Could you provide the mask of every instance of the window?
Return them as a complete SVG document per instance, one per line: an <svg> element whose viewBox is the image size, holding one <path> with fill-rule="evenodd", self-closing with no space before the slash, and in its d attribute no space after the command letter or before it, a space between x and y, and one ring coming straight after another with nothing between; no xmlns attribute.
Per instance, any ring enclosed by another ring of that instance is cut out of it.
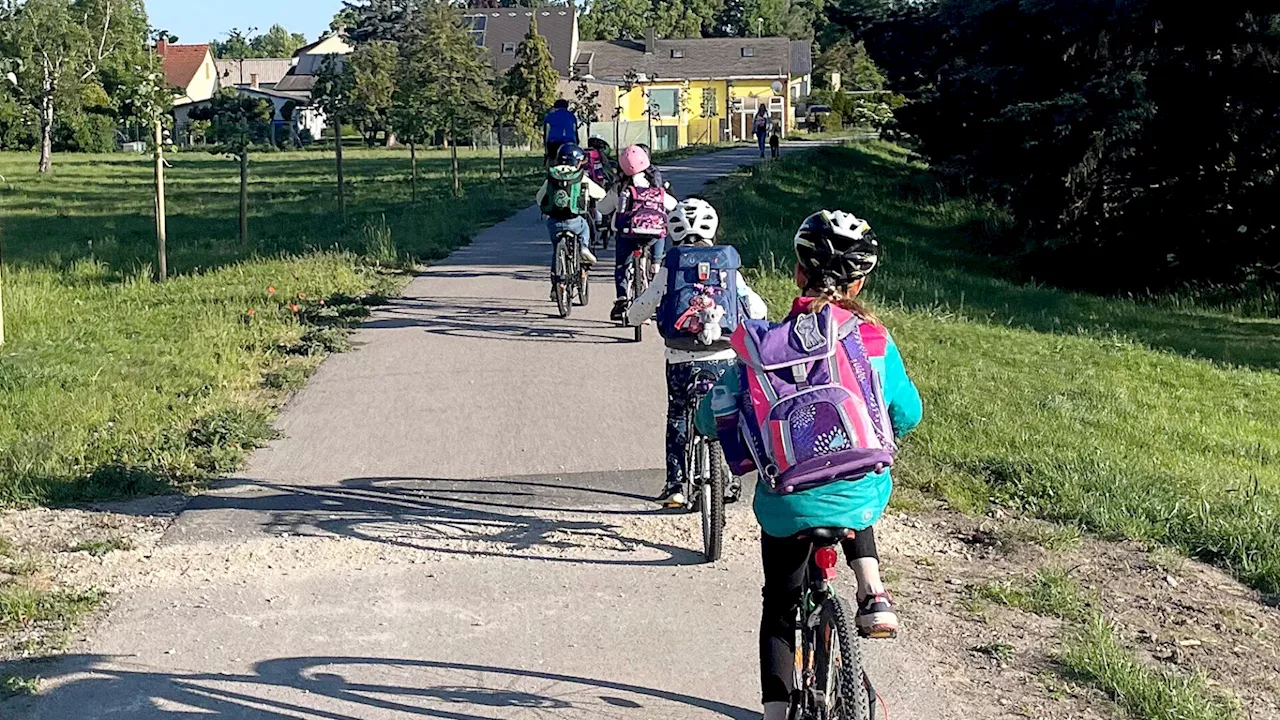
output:
<svg viewBox="0 0 1280 720"><path fill-rule="evenodd" d="M701 116L704 118L716 117L719 113L719 107L716 88L712 87L702 89L702 101Z"/></svg>
<svg viewBox="0 0 1280 720"><path fill-rule="evenodd" d="M741 51L741 56L745 58L755 57L755 47L743 47Z"/></svg>
<svg viewBox="0 0 1280 720"><path fill-rule="evenodd" d="M673 88L671 89L656 89L650 90L650 102L656 117L672 118L677 116L678 112L678 97L679 91Z"/></svg>
<svg viewBox="0 0 1280 720"><path fill-rule="evenodd" d="M672 59L683 59L685 56L683 49L674 48L670 50L670 55Z"/></svg>
<svg viewBox="0 0 1280 720"><path fill-rule="evenodd" d="M517 43L513 42L504 42L502 46L502 54L515 54L517 47Z"/></svg>

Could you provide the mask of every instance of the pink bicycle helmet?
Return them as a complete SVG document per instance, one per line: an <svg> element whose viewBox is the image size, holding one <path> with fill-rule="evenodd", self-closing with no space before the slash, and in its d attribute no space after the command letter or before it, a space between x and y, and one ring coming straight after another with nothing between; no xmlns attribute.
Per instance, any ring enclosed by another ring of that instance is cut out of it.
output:
<svg viewBox="0 0 1280 720"><path fill-rule="evenodd" d="M623 150L619 158L619 164L624 174L629 177L637 175L644 172L651 167L651 161L648 153L641 147L637 145L631 145Z"/></svg>

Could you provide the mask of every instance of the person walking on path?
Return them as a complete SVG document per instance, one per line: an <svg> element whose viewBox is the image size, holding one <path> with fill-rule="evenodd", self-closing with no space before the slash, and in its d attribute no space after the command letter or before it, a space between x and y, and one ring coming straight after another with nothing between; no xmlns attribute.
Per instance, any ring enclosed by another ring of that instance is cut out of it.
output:
<svg viewBox="0 0 1280 720"><path fill-rule="evenodd" d="M562 145L578 143L578 121L576 115L570 110L568 100L560 99L555 102L552 110L545 116L543 126L545 153L545 161L549 164L556 160L560 149Z"/></svg>
<svg viewBox="0 0 1280 720"><path fill-rule="evenodd" d="M761 158L766 158L766 144L771 127L773 122L771 117L768 113L767 106L761 104L755 118L753 128L758 141L758 145Z"/></svg>

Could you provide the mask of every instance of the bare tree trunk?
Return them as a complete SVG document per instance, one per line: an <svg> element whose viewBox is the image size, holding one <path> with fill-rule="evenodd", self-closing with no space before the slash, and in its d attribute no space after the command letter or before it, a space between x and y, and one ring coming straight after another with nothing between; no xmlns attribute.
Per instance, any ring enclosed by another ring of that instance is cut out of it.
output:
<svg viewBox="0 0 1280 720"><path fill-rule="evenodd" d="M340 217L340 233L345 232L346 220L345 185L343 163L342 132L342 122L339 117L335 117L334 133L335 137L335 150L338 190L338 202Z"/></svg>
<svg viewBox="0 0 1280 720"><path fill-rule="evenodd" d="M409 145L411 158L411 193L412 201L415 205L418 200L418 191L417 187L418 173L418 169L416 151L416 141L410 141Z"/></svg>
<svg viewBox="0 0 1280 720"><path fill-rule="evenodd" d="M450 146L452 166L453 188L453 195L457 197L461 196L462 188L460 177L460 169L454 128L451 123L448 135L448 141Z"/></svg>
<svg viewBox="0 0 1280 720"><path fill-rule="evenodd" d="M505 180L505 158L503 136L503 124L499 123L497 127L498 161L499 159L499 174L500 180Z"/></svg>
<svg viewBox="0 0 1280 720"><path fill-rule="evenodd" d="M247 244L248 240L248 178L249 156L247 147L240 152L240 184L239 207L239 231L241 243Z"/></svg>
<svg viewBox="0 0 1280 720"><path fill-rule="evenodd" d="M56 89L56 83L52 68L45 62L39 111L39 118L41 134L41 146L39 160L39 173L44 174L50 173L52 168L52 139L55 113L54 96Z"/></svg>
<svg viewBox="0 0 1280 720"><path fill-rule="evenodd" d="M158 271L158 278L160 282L165 282L168 276L167 257L167 231L164 170L163 147L163 126L160 120L155 121L155 151L154 155L155 163L155 185L156 201L155 205L157 241Z"/></svg>

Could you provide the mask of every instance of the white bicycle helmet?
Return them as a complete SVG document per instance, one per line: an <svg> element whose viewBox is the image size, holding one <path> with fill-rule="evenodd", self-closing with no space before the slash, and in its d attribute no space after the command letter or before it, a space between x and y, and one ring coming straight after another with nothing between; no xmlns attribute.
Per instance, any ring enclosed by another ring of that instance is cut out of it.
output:
<svg viewBox="0 0 1280 720"><path fill-rule="evenodd" d="M707 244L713 244L719 227L718 213L710 203L699 198L691 197L682 201L669 215L667 224L668 234L674 244L690 244L700 242Z"/></svg>

